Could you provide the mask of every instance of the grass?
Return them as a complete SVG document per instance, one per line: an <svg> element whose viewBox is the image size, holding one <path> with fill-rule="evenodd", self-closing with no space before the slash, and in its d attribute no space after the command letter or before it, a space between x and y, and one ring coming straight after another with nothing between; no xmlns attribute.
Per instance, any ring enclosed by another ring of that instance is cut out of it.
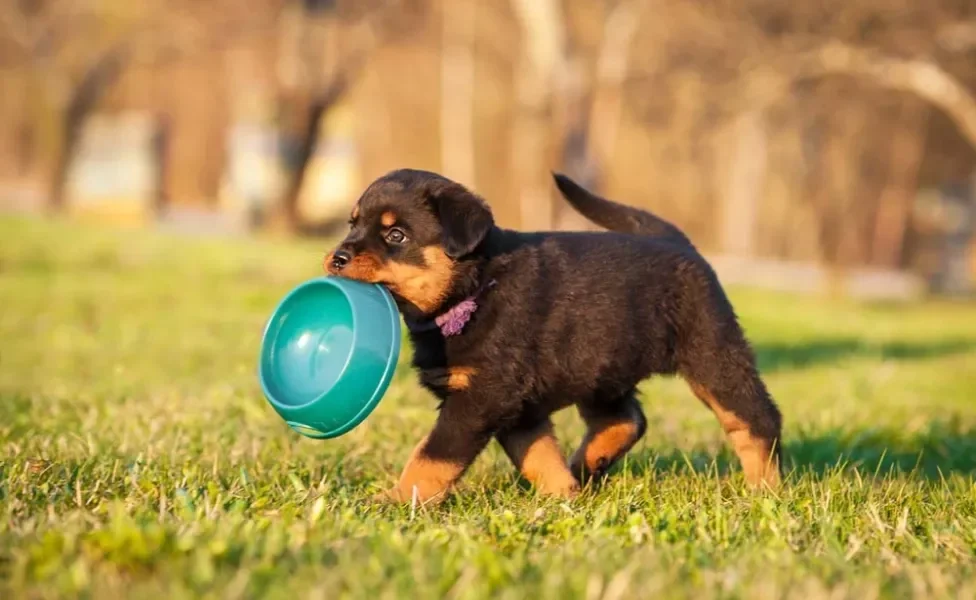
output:
<svg viewBox="0 0 976 600"><path fill-rule="evenodd" d="M262 322L282 293L319 270L322 245L248 240L203 240L4 217L0 230L0 597L46 597L519 598L974 598L976 587L976 306L935 302L906 306L854 304L736 290L731 295L758 353L765 377L786 418L785 448L790 458L788 484L777 493L748 493L715 421L678 380L651 381L643 387L650 432L610 481L570 503L540 498L519 481L494 445L474 466L455 497L437 509L371 506L369 496L392 482L410 449L435 419L434 402L403 367L385 400L365 424L340 439L319 443L293 434L264 402L255 380L255 359ZM579 420L568 410L556 418L567 453L582 434Z"/></svg>

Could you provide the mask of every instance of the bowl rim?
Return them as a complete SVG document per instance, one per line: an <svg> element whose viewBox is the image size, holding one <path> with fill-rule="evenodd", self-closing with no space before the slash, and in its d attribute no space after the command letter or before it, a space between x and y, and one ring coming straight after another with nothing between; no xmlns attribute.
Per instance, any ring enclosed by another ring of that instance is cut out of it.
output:
<svg viewBox="0 0 976 600"><path fill-rule="evenodd" d="M380 381L369 400L352 419L334 430L323 432L322 438L339 436L358 425L374 408L389 386L398 361L401 342L401 333L399 325L399 313L391 294L386 288L378 284L370 284L336 276L320 276L303 282L294 288L280 300L266 322L260 344L258 372L258 378L266 399L276 408L276 412L301 410L321 401L328 395L332 388L301 404L285 404L276 399L267 385L264 374L265 355L268 344L268 337L275 319L282 307L296 295L307 288L324 284L331 288L340 291L351 309L353 334L352 349L358 345L359 331L356 311L348 290L343 284L348 283L377 288L386 302L393 332L388 359ZM352 360L354 351L349 353L336 379L341 379Z"/></svg>
<svg viewBox="0 0 976 600"><path fill-rule="evenodd" d="M349 432L360 424L371 414L385 394L392 382L393 376L397 367L401 346L401 340L402 332L399 320L399 312L391 294L384 286L372 283L380 289L381 294L386 301L392 323L391 326L393 333L387 362L378 384L374 389L371 397L361 408L355 416L342 425L328 432L324 432L320 439L334 438ZM319 401L326 394L324 393L314 400Z"/></svg>

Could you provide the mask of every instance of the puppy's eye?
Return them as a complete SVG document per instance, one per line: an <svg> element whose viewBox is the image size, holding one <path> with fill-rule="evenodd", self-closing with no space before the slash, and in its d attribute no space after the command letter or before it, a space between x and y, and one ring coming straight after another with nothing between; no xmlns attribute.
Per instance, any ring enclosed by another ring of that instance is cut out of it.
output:
<svg viewBox="0 0 976 600"><path fill-rule="evenodd" d="M401 229L397 228L393 228L386 233L385 239L388 243L393 244L401 244L407 240L406 235Z"/></svg>

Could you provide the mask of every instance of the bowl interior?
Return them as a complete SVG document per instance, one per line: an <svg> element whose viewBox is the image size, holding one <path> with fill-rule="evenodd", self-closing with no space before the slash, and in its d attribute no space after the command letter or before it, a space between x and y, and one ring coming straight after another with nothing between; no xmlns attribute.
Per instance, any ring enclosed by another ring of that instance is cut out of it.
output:
<svg viewBox="0 0 976 600"><path fill-rule="evenodd" d="M352 309L342 291L328 284L307 285L286 299L272 318L262 356L262 372L266 387L275 400L284 405L299 406L309 403L331 389L339 379L345 369L353 350L354 338Z"/></svg>

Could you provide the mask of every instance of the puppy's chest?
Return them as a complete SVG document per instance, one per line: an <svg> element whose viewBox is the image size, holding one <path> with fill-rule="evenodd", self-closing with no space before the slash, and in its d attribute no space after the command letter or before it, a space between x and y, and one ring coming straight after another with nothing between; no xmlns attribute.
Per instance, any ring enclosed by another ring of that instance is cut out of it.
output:
<svg viewBox="0 0 976 600"><path fill-rule="evenodd" d="M419 375L421 383L436 396L444 401L449 395L470 390L472 382L477 373L477 369L473 367L461 366L452 366L450 367L437 367L419 370Z"/></svg>
<svg viewBox="0 0 976 600"><path fill-rule="evenodd" d="M429 344L417 343L415 347L413 364L418 373L421 384L442 400L446 399L449 395L466 391L472 387L472 381L480 371L476 360L458 353L449 354L443 343L439 344Z"/></svg>

